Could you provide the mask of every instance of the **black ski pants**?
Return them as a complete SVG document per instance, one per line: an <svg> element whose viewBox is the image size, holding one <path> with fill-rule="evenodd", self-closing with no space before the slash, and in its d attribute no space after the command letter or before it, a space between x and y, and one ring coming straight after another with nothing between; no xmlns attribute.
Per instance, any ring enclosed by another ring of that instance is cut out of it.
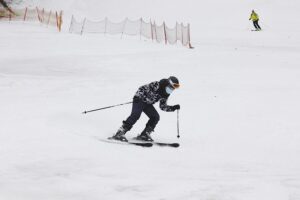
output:
<svg viewBox="0 0 300 200"><path fill-rule="evenodd" d="M137 122L143 111L149 118L149 119L146 125L147 128L149 126L154 129L160 119L159 113L157 112L155 108L152 104L148 104L138 99L134 99L132 106L132 110L130 116L124 121L122 122L130 129L131 129L133 125Z"/></svg>
<svg viewBox="0 0 300 200"><path fill-rule="evenodd" d="M258 23L259 20L255 20L254 22L253 20L253 24L256 29L261 29L261 28Z"/></svg>

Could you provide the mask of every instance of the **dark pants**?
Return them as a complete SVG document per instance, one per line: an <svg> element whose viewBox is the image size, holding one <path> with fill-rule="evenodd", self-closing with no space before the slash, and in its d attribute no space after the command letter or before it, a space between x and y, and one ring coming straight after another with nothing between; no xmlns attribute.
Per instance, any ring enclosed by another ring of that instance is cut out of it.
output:
<svg viewBox="0 0 300 200"><path fill-rule="evenodd" d="M253 24L256 29L261 29L261 28L258 23L259 20L255 20L257 21L253 21Z"/></svg>
<svg viewBox="0 0 300 200"><path fill-rule="evenodd" d="M149 119L146 125L147 126L149 126L154 129L160 119L159 113L156 110L152 104L147 104L139 100L134 100L132 107L131 115L128 117L126 121L123 121L123 122L130 130L132 127L137 121L140 117L143 111L149 118Z"/></svg>

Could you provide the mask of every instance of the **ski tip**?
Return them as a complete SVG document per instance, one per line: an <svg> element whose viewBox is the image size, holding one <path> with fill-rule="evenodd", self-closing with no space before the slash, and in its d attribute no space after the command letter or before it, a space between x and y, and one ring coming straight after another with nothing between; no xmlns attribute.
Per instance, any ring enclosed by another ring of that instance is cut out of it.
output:
<svg viewBox="0 0 300 200"><path fill-rule="evenodd" d="M161 147L172 147L177 148L181 145L178 143L169 143L157 142L153 142L153 144Z"/></svg>
<svg viewBox="0 0 300 200"><path fill-rule="evenodd" d="M174 143L172 144L171 145L171 146L176 147L176 148L181 146L180 145L179 143Z"/></svg>
<svg viewBox="0 0 300 200"><path fill-rule="evenodd" d="M176 148L180 147L180 144L178 143L169 143L167 144L161 144L163 145L159 144L161 146L167 146Z"/></svg>

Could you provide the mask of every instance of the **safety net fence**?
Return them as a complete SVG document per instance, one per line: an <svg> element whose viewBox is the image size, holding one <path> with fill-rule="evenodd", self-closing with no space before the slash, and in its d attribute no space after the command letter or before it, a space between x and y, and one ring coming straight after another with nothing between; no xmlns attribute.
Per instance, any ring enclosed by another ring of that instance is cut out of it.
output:
<svg viewBox="0 0 300 200"><path fill-rule="evenodd" d="M63 12L61 11L48 11L44 9L42 9L35 7L37 8L12 9L14 13L12 13L8 12L5 8L0 9L0 20L19 21L36 21L46 25L55 27L60 31L61 31L62 23L63 22L62 18Z"/></svg>
<svg viewBox="0 0 300 200"><path fill-rule="evenodd" d="M190 24L184 25L182 23L178 23L172 28L168 27L164 22L160 25L158 25L154 22L145 22L142 18L137 20L130 20L127 18L122 21L118 23L113 22L106 18L102 20L98 21L93 21L86 18L80 21L76 20L73 15L72 17L69 32L72 33L82 34L85 33L98 33L114 35L115 34L121 34L121 36L125 35L138 36L142 37L158 42L158 43L173 44L181 43L182 45L187 47L192 48L190 38Z"/></svg>

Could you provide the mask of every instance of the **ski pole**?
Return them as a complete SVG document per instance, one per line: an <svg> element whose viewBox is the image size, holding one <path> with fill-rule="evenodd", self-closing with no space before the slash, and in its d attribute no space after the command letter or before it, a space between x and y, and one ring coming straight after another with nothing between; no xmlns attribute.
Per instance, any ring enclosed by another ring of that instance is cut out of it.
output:
<svg viewBox="0 0 300 200"><path fill-rule="evenodd" d="M86 113L97 111L106 109L115 107L124 105L133 103L131 102L125 102L127 103L123 103L109 106L96 109L90 110L88 110L81 113L84 114L88 114Z"/></svg>
<svg viewBox="0 0 300 200"><path fill-rule="evenodd" d="M177 110L177 138L180 138L179 129L179 110Z"/></svg>

